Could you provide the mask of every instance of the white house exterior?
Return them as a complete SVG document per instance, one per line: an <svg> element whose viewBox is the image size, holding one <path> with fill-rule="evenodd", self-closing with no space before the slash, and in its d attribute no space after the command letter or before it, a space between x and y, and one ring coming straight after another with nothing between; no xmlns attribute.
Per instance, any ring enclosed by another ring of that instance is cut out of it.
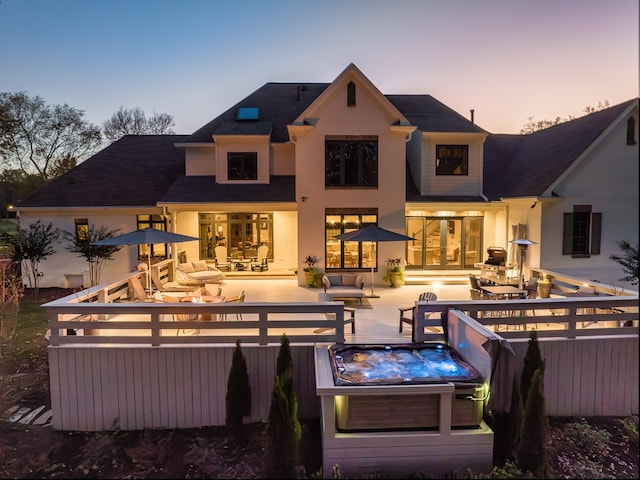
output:
<svg viewBox="0 0 640 480"><path fill-rule="evenodd" d="M249 258L259 245L269 245L270 267L299 272L299 284L304 284L303 259L315 254L326 271L369 271L373 261L376 283L381 284L387 258L405 258L407 272L472 270L485 260L488 246L509 248L517 224L525 225L527 238L537 243L529 247L524 269L539 267L629 288L630 284L619 280L625 273L608 256L621 253L614 242L624 240L638 244L638 98L530 135L492 135L428 95L385 95L352 63L330 83L268 83L190 135L126 136L15 206L23 228L39 219L69 233L84 225L108 226L124 233L147 225L201 238L197 241L170 246L153 246L153 256L215 260L214 246L226 245L230 256ZM41 264L41 287L68 285L70 275L83 275L87 263L61 246ZM368 245L341 243L333 237L371 223L414 237L416 241L379 243L372 257ZM101 279L106 280L133 270L146 249L123 248L107 266Z"/></svg>

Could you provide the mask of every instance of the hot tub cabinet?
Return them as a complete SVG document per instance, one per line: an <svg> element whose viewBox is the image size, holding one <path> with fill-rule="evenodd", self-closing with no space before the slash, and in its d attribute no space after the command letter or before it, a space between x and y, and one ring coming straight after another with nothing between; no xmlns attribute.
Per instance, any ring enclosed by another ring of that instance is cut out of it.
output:
<svg viewBox="0 0 640 480"><path fill-rule="evenodd" d="M403 475L419 472L434 478L443 477L454 470L463 473L469 468L475 473L491 471L493 459L493 433L482 419L482 401L473 401L471 397L478 397L483 386L473 377L467 385L461 386L459 382L436 380L419 383L411 379L402 379L395 383L368 382L336 385L330 354L330 346L317 344L315 351L316 373L316 392L321 398L323 457L323 473L325 478L331 477L333 466L338 465L342 475L351 477L370 474Z"/></svg>
<svg viewBox="0 0 640 480"><path fill-rule="evenodd" d="M476 369L461 359L450 346L440 343L429 343L416 345L334 345L329 348L330 363L335 384L364 386L421 384L429 386L424 394L359 394L340 395L336 397L336 426L339 431L425 429L438 427L441 396L430 392L440 388L444 384L453 383L455 389L451 397L451 427L480 427L485 398L482 378Z"/></svg>

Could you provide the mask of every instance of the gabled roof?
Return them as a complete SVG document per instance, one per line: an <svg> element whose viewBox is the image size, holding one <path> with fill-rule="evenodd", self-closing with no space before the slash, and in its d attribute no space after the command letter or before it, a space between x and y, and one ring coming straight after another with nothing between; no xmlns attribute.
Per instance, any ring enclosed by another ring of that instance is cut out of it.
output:
<svg viewBox="0 0 640 480"><path fill-rule="evenodd" d="M638 100L634 99L594 113L527 135L489 135L484 144L484 184L485 194L491 201L503 197L515 198L542 195L547 189L629 106Z"/></svg>
<svg viewBox="0 0 640 480"><path fill-rule="evenodd" d="M185 173L184 152L174 145L187 137L183 135L128 135L120 139L80 164L76 168L57 178L19 203L19 207L115 207L155 205L161 194L167 190L177 177Z"/></svg>
<svg viewBox="0 0 640 480"><path fill-rule="evenodd" d="M304 110L328 87L329 83L267 83L186 138L180 143L213 143L213 136L233 134L234 130L232 125L241 130L243 135L265 135L265 123L270 123L271 142L285 142L289 140L287 125L293 123L300 113ZM257 121L249 120L237 120L237 112L239 107L259 107L259 117Z"/></svg>
<svg viewBox="0 0 640 480"><path fill-rule="evenodd" d="M452 132L475 133L489 133L476 125L466 118L429 95L385 95L398 110L402 112L409 121L420 130L424 132Z"/></svg>

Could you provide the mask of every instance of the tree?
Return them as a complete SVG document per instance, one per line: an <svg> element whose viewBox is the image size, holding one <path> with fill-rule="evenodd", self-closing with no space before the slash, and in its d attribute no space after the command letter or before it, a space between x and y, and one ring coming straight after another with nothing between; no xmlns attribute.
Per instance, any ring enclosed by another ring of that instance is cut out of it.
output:
<svg viewBox="0 0 640 480"><path fill-rule="evenodd" d="M553 120L546 120L534 121L534 116L528 117L527 122L519 132L521 134L529 134L575 119L576 118L570 115L567 117L562 118L558 116ZM599 101L597 107L587 106L583 109L583 113L586 115L608 108L609 104L608 99L603 102Z"/></svg>
<svg viewBox="0 0 640 480"><path fill-rule="evenodd" d="M293 363L290 351L290 342L285 332L281 337L281 343L276 365L276 375L280 375L284 374L288 370L292 370L293 366Z"/></svg>
<svg viewBox="0 0 640 480"><path fill-rule="evenodd" d="M242 440L242 431L243 417L251 415L251 391L248 378L249 378L245 359L241 349L240 340L237 339L227 383L227 391L225 400L226 406L226 424L229 428L235 442L239 445Z"/></svg>
<svg viewBox="0 0 640 480"><path fill-rule="evenodd" d="M119 233L119 229L110 229L104 226L96 228L95 225L90 225L86 231L81 234L74 232L63 231L62 234L64 239L71 243L65 248L70 252L77 253L79 257L85 258L89 264L89 276L91 287L99 284L101 274L106 264L106 261L113 260L113 254L121 249L123 246L115 246L93 245L93 243L107 238L111 238Z"/></svg>
<svg viewBox="0 0 640 480"><path fill-rule="evenodd" d="M40 96L30 97L24 92L16 93L0 93L0 159L6 168L17 168L26 175L37 174L43 183L67 171L95 151L100 145L102 140L99 128L83 120L84 112L66 105L48 105Z"/></svg>
<svg viewBox="0 0 640 480"><path fill-rule="evenodd" d="M294 478L294 470L298 456L298 447L302 434L302 428L297 416L298 408L297 398L295 394L293 376L293 367L288 338L284 333L281 338L281 344L276 366L276 375L271 400L267 424L265 450L265 474L267 478Z"/></svg>
<svg viewBox="0 0 640 480"><path fill-rule="evenodd" d="M53 248L53 243L58 239L60 234L59 230L53 228L52 223L44 224L39 220L25 229L19 229L18 233L11 236L7 240L12 261L17 265L22 265L24 269L30 285L34 288L34 293L37 298L39 288L39 279L41 275L39 271L39 264L57 251Z"/></svg>
<svg viewBox="0 0 640 480"><path fill-rule="evenodd" d="M528 347L523 362L523 367L521 375L520 389L522 397L522 404L526 409L529 392L531 386L532 378L536 370L538 370L543 363L538 341L536 330L532 330L529 335Z"/></svg>
<svg viewBox="0 0 640 480"><path fill-rule="evenodd" d="M119 110L108 120L103 123L103 131L106 138L112 142L116 141L125 135L160 134L173 134L171 127L175 125L172 116L166 113L155 114L147 119L143 110L139 106L128 110L121 106Z"/></svg>
<svg viewBox="0 0 640 480"><path fill-rule="evenodd" d="M535 371L532 380L528 403L525 408L517 454L517 464L521 470L531 472L537 478L550 478L549 456L547 450L547 438L549 427L546 411L546 403L543 390L544 366L544 361L539 369Z"/></svg>
<svg viewBox="0 0 640 480"><path fill-rule="evenodd" d="M639 282L639 278L640 252L638 243L634 248L627 240L616 241L617 246L622 250L623 255L610 255L609 259L618 263L621 265L626 276L620 279L622 281L630 281L632 285L637 285Z"/></svg>

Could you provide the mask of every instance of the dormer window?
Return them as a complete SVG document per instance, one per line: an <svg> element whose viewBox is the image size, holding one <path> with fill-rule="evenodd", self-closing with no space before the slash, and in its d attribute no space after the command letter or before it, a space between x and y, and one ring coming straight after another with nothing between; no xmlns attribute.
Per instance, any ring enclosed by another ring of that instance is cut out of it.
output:
<svg viewBox="0 0 640 480"><path fill-rule="evenodd" d="M257 166L257 152L228 152L227 157L227 162L228 180L257 180L257 175L258 171Z"/></svg>
<svg viewBox="0 0 640 480"><path fill-rule="evenodd" d="M354 83L355 82L349 82L347 86L347 106L355 106L356 104L356 87Z"/></svg>
<svg viewBox="0 0 640 480"><path fill-rule="evenodd" d="M239 107L237 111L237 120L241 121L258 120L259 118L259 107Z"/></svg>
<svg viewBox="0 0 640 480"><path fill-rule="evenodd" d="M436 175L468 175L468 145L436 145Z"/></svg>

